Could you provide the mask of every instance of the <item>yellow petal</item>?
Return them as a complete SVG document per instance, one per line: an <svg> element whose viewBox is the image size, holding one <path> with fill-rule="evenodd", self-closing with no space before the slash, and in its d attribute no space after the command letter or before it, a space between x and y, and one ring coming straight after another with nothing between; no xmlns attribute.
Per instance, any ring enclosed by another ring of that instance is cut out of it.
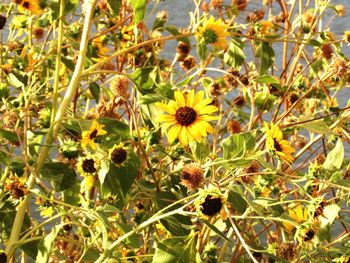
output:
<svg viewBox="0 0 350 263"><path fill-rule="evenodd" d="M168 140L168 141L170 144L173 143L173 142L178 135L181 127L182 126L176 125L174 126L169 130L167 134Z"/></svg>
<svg viewBox="0 0 350 263"><path fill-rule="evenodd" d="M200 102L196 104L193 108L198 112L206 106L212 102L212 100L208 98L201 100Z"/></svg>
<svg viewBox="0 0 350 263"><path fill-rule="evenodd" d="M164 114L162 115L160 115L158 119L159 122L176 122L175 117L176 116Z"/></svg>
<svg viewBox="0 0 350 263"><path fill-rule="evenodd" d="M219 110L218 109L217 107L212 105L209 105L205 107L199 111L199 114L203 115L206 114L210 114Z"/></svg>
<svg viewBox="0 0 350 263"><path fill-rule="evenodd" d="M180 126L181 128L179 133L179 137L178 135L181 144L184 145L188 145L188 141L186 127L182 126Z"/></svg>
<svg viewBox="0 0 350 263"><path fill-rule="evenodd" d="M193 108L201 101L203 100L204 95L204 91L200 90L194 97L192 104L190 105L189 106Z"/></svg>
<svg viewBox="0 0 350 263"><path fill-rule="evenodd" d="M177 103L178 107L184 107L185 105L185 99L182 92L178 91L175 91L174 95L175 97L175 99Z"/></svg>

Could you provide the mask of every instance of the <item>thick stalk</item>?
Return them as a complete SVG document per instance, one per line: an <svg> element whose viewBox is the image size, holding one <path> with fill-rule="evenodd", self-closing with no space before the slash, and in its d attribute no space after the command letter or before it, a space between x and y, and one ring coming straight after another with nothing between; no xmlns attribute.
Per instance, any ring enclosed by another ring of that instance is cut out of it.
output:
<svg viewBox="0 0 350 263"><path fill-rule="evenodd" d="M59 109L56 114L54 120L51 125L46 137L45 145L40 152L39 156L33 171L28 179L28 189L32 188L34 184L36 175L37 177L49 152L49 147L52 143L59 126L57 125L61 120L65 113L78 86L79 86L81 74L83 69L83 63L85 59L87 48L91 23L96 0L86 0L86 13L82 35L77 63L71 80ZM18 208L9 240L6 246L5 252L10 259L14 254L21 230L25 213L29 202L30 196L28 193L25 197L22 203Z"/></svg>

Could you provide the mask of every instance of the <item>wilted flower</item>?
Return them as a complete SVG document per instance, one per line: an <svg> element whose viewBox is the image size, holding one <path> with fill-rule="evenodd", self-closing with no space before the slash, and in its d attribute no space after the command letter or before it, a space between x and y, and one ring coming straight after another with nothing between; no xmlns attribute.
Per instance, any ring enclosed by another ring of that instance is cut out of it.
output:
<svg viewBox="0 0 350 263"><path fill-rule="evenodd" d="M202 140L202 137L207 137L207 133L213 133L214 131L213 127L208 122L208 121L217 119L217 117L209 115L219 110L216 106L208 105L213 101L208 98L204 99L204 92L200 91L195 95L193 89L186 94L180 91L175 91L175 101L171 100L168 104L160 103L156 104L164 111L169 113L167 114L162 114L159 119L160 122L163 122L162 127L162 131L163 133L167 131L168 140L170 144L177 138L179 139L181 144L186 145L190 142L195 140L199 142Z"/></svg>
<svg viewBox="0 0 350 263"><path fill-rule="evenodd" d="M194 57L192 56L187 56L182 62L181 60L180 66L187 71L193 68L197 65L197 63Z"/></svg>
<svg viewBox="0 0 350 263"><path fill-rule="evenodd" d="M210 190L203 190L201 191L199 196L195 203L198 211L200 215L202 215L210 217L214 216L218 214L222 211L225 201L224 197L218 189L212 189Z"/></svg>
<svg viewBox="0 0 350 263"><path fill-rule="evenodd" d="M307 208L303 208L301 204L297 204L296 206L288 210L288 213L290 217L294 219L294 220L297 224L301 224L306 221L308 217L307 214ZM295 226L289 223L285 222L284 221L283 225L286 230L290 233L293 233Z"/></svg>
<svg viewBox="0 0 350 263"><path fill-rule="evenodd" d="M129 79L125 76L121 75L118 75L114 77L110 83L110 88L114 96L119 96L123 98L128 98L129 96L129 83L130 83Z"/></svg>

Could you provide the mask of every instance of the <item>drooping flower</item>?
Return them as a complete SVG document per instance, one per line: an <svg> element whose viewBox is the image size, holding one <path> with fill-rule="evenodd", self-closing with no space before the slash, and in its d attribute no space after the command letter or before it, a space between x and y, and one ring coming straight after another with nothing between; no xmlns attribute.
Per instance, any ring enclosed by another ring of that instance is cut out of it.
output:
<svg viewBox="0 0 350 263"><path fill-rule="evenodd" d="M91 126L89 131L85 131L82 133L82 137L81 144L83 148L87 148L85 147L88 145L94 150L96 150L96 145L94 141L94 139L98 137L99 136L107 134L107 131L103 130L104 125L99 124L96 120L94 120Z"/></svg>
<svg viewBox="0 0 350 263"><path fill-rule="evenodd" d="M128 154L127 149L122 142L118 145L114 145L109 151L109 154L110 158L115 165L119 167L124 166L126 161L128 157Z"/></svg>
<svg viewBox="0 0 350 263"><path fill-rule="evenodd" d="M210 18L206 19L203 23L203 25L198 27L196 34L196 36L199 40L203 40L205 44L211 44L215 47L222 48L226 48L228 44L226 37L230 35L228 31L228 25L227 25L220 19L219 19L215 21L215 19L212 15Z"/></svg>
<svg viewBox="0 0 350 263"><path fill-rule="evenodd" d="M25 12L25 10L29 10L31 13L35 14L39 14L43 11L41 5L40 6L41 2L40 0L15 0L13 1L17 4L19 4L18 8L21 13Z"/></svg>
<svg viewBox="0 0 350 263"><path fill-rule="evenodd" d="M204 92L200 91L195 95L193 90L185 94L180 91L175 91L175 101L171 100L168 104L158 103L156 104L164 111L169 113L167 114L162 114L159 119L160 122L163 122L162 127L162 131L164 134L167 130L167 135L169 143L172 143L177 137L182 145L186 145L190 142L195 140L199 142L203 139L202 138L207 136L207 133L213 133L214 129L208 122L208 121L217 119L217 117L208 115L217 111L218 111L218 108L212 105L208 105L213 101L208 98L204 98Z"/></svg>
<svg viewBox="0 0 350 263"><path fill-rule="evenodd" d="M295 152L295 148L291 147L288 141L283 139L283 134L279 127L274 125L275 124L271 123L271 128L269 128L268 124L264 123L266 135L266 141L267 149L273 154L281 160L286 162L286 163L290 165L294 160L295 159L291 156Z"/></svg>
<svg viewBox="0 0 350 263"><path fill-rule="evenodd" d="M293 208L288 210L288 213L291 218L295 220L296 223L300 224L304 223L307 219L307 209L302 207L303 206L299 204ZM285 222L284 221L283 225L286 230L290 233L293 233L295 226L289 223Z"/></svg>

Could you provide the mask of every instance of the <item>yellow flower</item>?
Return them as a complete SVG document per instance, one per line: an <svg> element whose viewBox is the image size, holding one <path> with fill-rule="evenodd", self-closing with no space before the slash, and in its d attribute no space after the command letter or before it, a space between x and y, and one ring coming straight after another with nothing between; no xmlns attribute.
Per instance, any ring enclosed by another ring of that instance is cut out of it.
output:
<svg viewBox="0 0 350 263"><path fill-rule="evenodd" d="M103 130L104 125L99 124L96 120L94 120L91 126L89 131L84 131L82 134L82 139L81 144L84 149L88 144L93 150L96 150L96 145L94 141L94 139L98 136L104 135L107 134L107 131Z"/></svg>
<svg viewBox="0 0 350 263"><path fill-rule="evenodd" d="M288 210L288 213L290 217L294 219L297 224L300 224L306 221L307 219L307 209L304 208L299 204L292 209ZM285 222L284 221L283 225L286 230L290 233L293 233L295 226L289 223Z"/></svg>
<svg viewBox="0 0 350 263"><path fill-rule="evenodd" d="M101 36L94 38L93 42L92 40L92 44L97 50L97 52L100 57L104 57L105 56L109 53L110 50L107 46L106 48L106 44L103 42L106 36L105 35L101 35Z"/></svg>
<svg viewBox="0 0 350 263"><path fill-rule="evenodd" d="M27 10L34 14L39 14L43 11L40 5L40 0L15 0L13 1L17 4L19 4L18 9L21 13L23 13Z"/></svg>
<svg viewBox="0 0 350 263"><path fill-rule="evenodd" d="M226 48L228 44L226 38L226 37L230 35L228 31L228 26L223 23L221 19L215 20L213 16L210 17L210 18L203 22L203 25L198 27L196 34L197 39L203 39L204 43L208 44L212 44L215 47L222 48Z"/></svg>
<svg viewBox="0 0 350 263"><path fill-rule="evenodd" d="M350 44L350 31L345 31L344 34L344 40Z"/></svg>
<svg viewBox="0 0 350 263"><path fill-rule="evenodd" d="M258 29L261 35L268 35L274 33L276 29L274 25L271 21L265 20L260 22L259 21L258 28Z"/></svg>
<svg viewBox="0 0 350 263"><path fill-rule="evenodd" d="M88 156L80 157L79 158L77 164L77 169L80 175L84 176L84 177L93 175L97 174L97 173L100 168L100 162L95 156L91 155L86 155Z"/></svg>
<svg viewBox="0 0 350 263"><path fill-rule="evenodd" d="M281 160L286 162L286 163L290 165L294 160L295 159L291 156L295 151L295 149L288 144L290 143L286 140L283 140L283 134L279 127L274 125L275 124L271 123L271 128L269 129L268 125L265 121L264 125L267 138L266 139L266 143L268 150L269 150Z"/></svg>
<svg viewBox="0 0 350 263"><path fill-rule="evenodd" d="M215 116L211 116L210 114L219 110L216 106L209 105L212 100L208 98L203 99L204 95L204 91L199 91L195 96L193 90L185 94L180 91L175 91L175 101L171 100L168 104L160 103L155 104L160 107L164 111L169 113L167 114L162 114L159 119L160 122L163 122L162 127L163 134L169 128L167 135L169 143L172 143L176 137L179 139L181 144L186 145L190 142L195 140L200 142L202 138L207 136L207 133L213 133L214 129L207 121L219 119Z"/></svg>
<svg viewBox="0 0 350 263"><path fill-rule="evenodd" d="M226 198L218 189L214 188L212 189L201 189L199 192L199 196L197 200L195 201L195 205L199 216L208 217L212 217L219 214L223 217L225 217L225 214L223 208L225 204L226 200Z"/></svg>
<svg viewBox="0 0 350 263"><path fill-rule="evenodd" d="M85 176L81 183L81 192L90 191L92 188L95 182L95 177L93 176Z"/></svg>

